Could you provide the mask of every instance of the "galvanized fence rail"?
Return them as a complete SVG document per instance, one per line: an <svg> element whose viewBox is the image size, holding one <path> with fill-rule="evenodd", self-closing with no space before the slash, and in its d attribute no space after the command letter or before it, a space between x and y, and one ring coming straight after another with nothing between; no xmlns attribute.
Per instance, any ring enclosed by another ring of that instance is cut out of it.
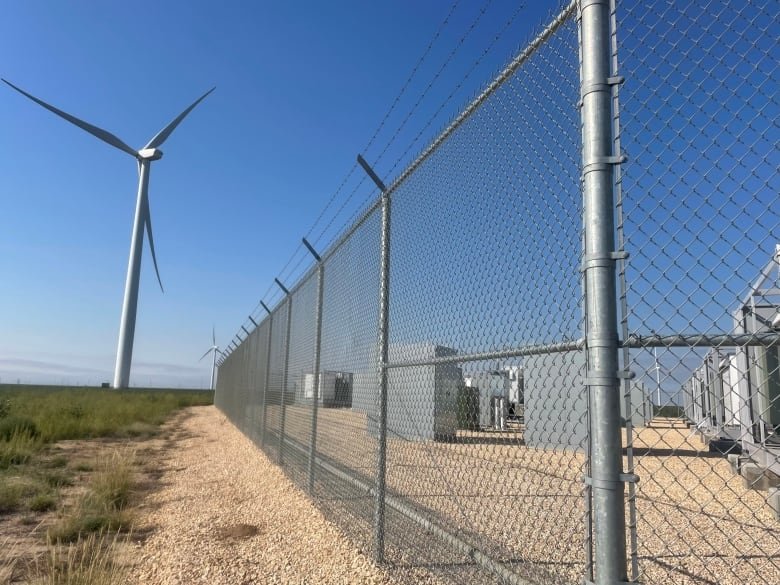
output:
<svg viewBox="0 0 780 585"><path fill-rule="evenodd" d="M569 3L400 175L386 185L362 156L357 161L378 190L376 198L327 250L317 250L304 239L313 264L297 283L278 283L283 297L262 319L253 320L219 365L216 405L278 464L355 543L407 582L546 584L551 583L779 583L780 579L780 303L780 11L773 0L667 2L582 0Z"/></svg>

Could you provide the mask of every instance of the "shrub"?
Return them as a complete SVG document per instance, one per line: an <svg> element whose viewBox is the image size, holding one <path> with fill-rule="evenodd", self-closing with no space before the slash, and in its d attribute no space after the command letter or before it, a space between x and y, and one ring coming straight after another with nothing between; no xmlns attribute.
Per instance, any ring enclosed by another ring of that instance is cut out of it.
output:
<svg viewBox="0 0 780 585"><path fill-rule="evenodd" d="M5 469L12 465L17 465L28 462L41 446L40 440L29 435L28 433L16 432L6 440L0 439L0 469Z"/></svg>
<svg viewBox="0 0 780 585"><path fill-rule="evenodd" d="M0 399L0 419L7 417L10 413L11 409L11 400L7 398L2 398L4 399Z"/></svg>
<svg viewBox="0 0 780 585"><path fill-rule="evenodd" d="M39 493L30 498L27 504L28 510L35 512L43 512L53 510L57 505L57 498L55 494L51 493Z"/></svg>
<svg viewBox="0 0 780 585"><path fill-rule="evenodd" d="M46 484L34 478L3 475L0 478L0 513L5 513L14 511L21 508L25 505L29 508L29 503L39 497L47 495L51 495L51 490Z"/></svg>
<svg viewBox="0 0 780 585"><path fill-rule="evenodd" d="M9 441L15 435L20 435L25 434L32 438L37 438L40 433L35 423L30 418L15 416L7 416L0 419L0 440Z"/></svg>

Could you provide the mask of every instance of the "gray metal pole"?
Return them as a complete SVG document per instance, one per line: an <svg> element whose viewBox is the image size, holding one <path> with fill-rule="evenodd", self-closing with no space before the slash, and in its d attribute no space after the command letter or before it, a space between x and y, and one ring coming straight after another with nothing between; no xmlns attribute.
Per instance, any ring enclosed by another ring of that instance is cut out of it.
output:
<svg viewBox="0 0 780 585"><path fill-rule="evenodd" d="M312 405L312 421L309 451L308 470L308 485L309 493L313 494L314 489L316 466L316 450L317 434L319 390L319 386L321 362L321 346L324 280L324 265L320 262L318 267L317 302L315 330L314 378L314 383Z"/></svg>
<svg viewBox="0 0 780 585"><path fill-rule="evenodd" d="M278 464L283 465L283 453L285 429L286 411L285 399L288 381L288 374L290 343L291 322L292 312L292 297L288 292L287 299L287 313L285 342L284 359L282 385L280 403L281 407L280 418L280 429L278 455Z"/></svg>
<svg viewBox="0 0 780 585"><path fill-rule="evenodd" d="M210 385L210 390L215 390L214 382L215 382L216 363L217 357L217 350L212 348L213 354L212 367Z"/></svg>
<svg viewBox="0 0 780 585"><path fill-rule="evenodd" d="M388 376L389 293L390 269L389 265L390 243L390 201L387 188L363 157L358 155L358 162L381 191L380 273L378 361L379 392L377 410L378 437L376 475L376 484L373 534L374 546L374 559L377 564L384 563L385 547L384 542L386 487L387 410Z"/></svg>
<svg viewBox="0 0 780 585"><path fill-rule="evenodd" d="M374 561L379 564L384 562L384 536L385 514L387 427L387 412L388 374L387 366L388 358L389 290L390 201L388 195L383 192L380 246L381 251L380 264L380 282L379 359L378 369L379 377L379 390L377 418L378 424L378 434L374 525Z"/></svg>
<svg viewBox="0 0 780 585"><path fill-rule="evenodd" d="M613 192L613 165L621 161L612 151L611 86L619 80L611 75L610 18L610 0L582 0L580 4L581 18L583 156L583 183L585 242L583 263L586 285L586 334L588 365L586 381L590 393L591 453L591 484L593 504L593 519L595 584L614 585L627 581L625 519L622 456L617 322L615 228Z"/></svg>
<svg viewBox="0 0 780 585"><path fill-rule="evenodd" d="M151 161L146 159L139 159L139 181L137 198L124 296L121 316L117 354L113 384L113 388L125 388L129 386L129 378L132 356L137 307L140 273L144 234L146 201L148 194L148 189Z"/></svg>
<svg viewBox="0 0 780 585"><path fill-rule="evenodd" d="M265 444L267 413L267 397L269 388L271 361L271 348L273 324L273 313L269 312L269 326L267 340L266 366L265 371L262 404L262 414L261 437L260 441L262 449Z"/></svg>

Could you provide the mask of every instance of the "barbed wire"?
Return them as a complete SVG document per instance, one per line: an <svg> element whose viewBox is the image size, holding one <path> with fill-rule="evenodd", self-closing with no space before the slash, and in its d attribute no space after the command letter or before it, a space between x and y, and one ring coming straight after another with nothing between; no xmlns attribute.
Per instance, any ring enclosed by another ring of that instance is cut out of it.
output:
<svg viewBox="0 0 780 585"><path fill-rule="evenodd" d="M436 73L406 115L380 153L375 159L374 163L380 162L389 149L418 108L440 76L453 60L455 56L467 39L475 29L490 6L493 0L487 0L480 10L478 15L458 41Z"/></svg>
<svg viewBox="0 0 780 585"><path fill-rule="evenodd" d="M494 37L491 42L477 59L473 62L471 66L447 97L440 105L403 152L397 159L387 174L391 176L414 146L439 115L446 105L451 102L455 95L497 43L500 38L504 35L514 22L519 14L525 9L525 5L521 4L512 14L503 27Z"/></svg>
<svg viewBox="0 0 780 585"><path fill-rule="evenodd" d="M454 60L459 51L477 27L493 3L493 0L486 0L476 17L460 37L436 72L398 125L373 162L375 164L382 160L444 72ZM322 229L313 236L315 230L355 174L358 164L354 163L337 188L332 194L306 233L306 238L311 240L312 246L320 243L366 181L365 175L344 199ZM452 16L460 4L460 0L455 0L420 57L417 61L363 150L366 153L374 144L406 92L444 30L450 24ZM516 19L518 14L524 9L524 5L520 5L475 62L471 66L466 74L440 105L394 163L389 174L393 172L433 122ZM282 281L288 268L287 276L294 275L307 257L305 253L293 264L298 254L303 248L303 244L299 243L282 268L277 277ZM256 316L263 302L269 303L278 295L274 292L275 282L271 281L250 315ZM346 223L347 226L356 220L374 196L373 192L369 192L358 205ZM336 238L331 238L328 243L329 246Z"/></svg>
<svg viewBox="0 0 780 585"><path fill-rule="evenodd" d="M409 76L404 83L368 143L364 148L363 153L367 152L372 145L392 113L395 109L406 90L422 64L427 57L436 41L437 41L452 15L460 3L460 0L456 0L451 7L445 18L439 26L430 42L425 50L414 66Z"/></svg>
<svg viewBox="0 0 780 585"><path fill-rule="evenodd" d="M436 30L423 53L414 65L410 74L395 97L390 107L383 117L363 150L365 152L371 147L404 94L427 57L444 29L449 23L450 19L460 3L460 0L456 0L450 8L447 14ZM337 188L330 197L310 227L305 234L306 239L311 238L313 232L357 169L357 163L354 163ZM343 211L366 178L362 178L356 187L342 203L331 218L312 243L318 243ZM252 315L256 313L269 294L273 289L274 283L272 282L263 294L253 310ZM289 266L302 246L300 243L287 261L277 277L281 279L285 271ZM300 266L301 260L295 266Z"/></svg>

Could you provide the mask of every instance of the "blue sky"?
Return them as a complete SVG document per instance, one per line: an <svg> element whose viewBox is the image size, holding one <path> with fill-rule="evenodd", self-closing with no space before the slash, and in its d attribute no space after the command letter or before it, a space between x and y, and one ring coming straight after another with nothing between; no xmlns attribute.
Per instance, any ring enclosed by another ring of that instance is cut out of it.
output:
<svg viewBox="0 0 780 585"><path fill-rule="evenodd" d="M276 300L268 286L276 275L292 281L308 260L298 244L305 233L322 249L373 192L358 171L349 174L360 151L389 181L515 52L559 3L541 1L519 9L516 1L462 2L452 9L452 2L168 2L146 5L142 15L134 4L85 2L8 2L0 26L0 74L29 92L140 147L196 97L215 84L218 89L187 118L163 147L164 158L152 166L150 194L155 240L165 295L157 287L147 248L144 253L131 385L205 386L210 366L196 360L209 347L212 323L220 344L226 344L260 299ZM136 188L135 163L127 156L56 117L7 88L0 88L0 140L3 214L0 249L0 382L96 383L110 379L113 368ZM438 30L440 34L384 124L383 119ZM317 224L317 217L347 176L347 182Z"/></svg>

